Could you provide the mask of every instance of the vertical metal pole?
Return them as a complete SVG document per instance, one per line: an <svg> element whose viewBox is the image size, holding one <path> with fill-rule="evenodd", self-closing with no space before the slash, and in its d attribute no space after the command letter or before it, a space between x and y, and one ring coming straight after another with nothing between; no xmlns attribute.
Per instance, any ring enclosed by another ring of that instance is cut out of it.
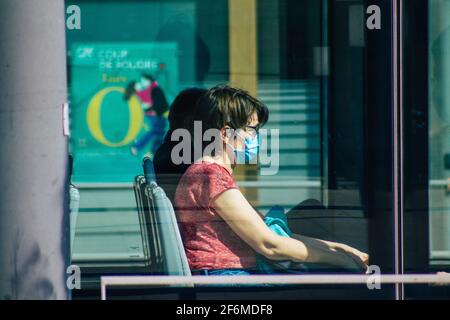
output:
<svg viewBox="0 0 450 320"><path fill-rule="evenodd" d="M66 180L67 142L63 134L62 105L67 99L67 91L65 41L65 13L63 0L0 0L0 187L0 299L67 299L66 279L65 275L69 250L69 235L67 209L67 184Z"/></svg>
<svg viewBox="0 0 450 320"><path fill-rule="evenodd" d="M395 239L394 237L395 245L395 274L404 274L403 259L403 168L403 127L402 104L402 25L401 4L402 0L392 0L392 8L393 28L392 32L393 50L393 104L393 129L394 148L393 152L394 158L394 169L393 167L394 177L393 189L394 195L394 213ZM397 300L404 300L404 285L401 283L396 283L395 288Z"/></svg>

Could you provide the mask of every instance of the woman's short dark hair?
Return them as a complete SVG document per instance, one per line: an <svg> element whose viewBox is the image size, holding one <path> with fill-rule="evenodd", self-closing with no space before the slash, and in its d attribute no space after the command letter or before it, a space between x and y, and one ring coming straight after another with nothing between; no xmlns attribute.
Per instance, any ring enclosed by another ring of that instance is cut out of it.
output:
<svg viewBox="0 0 450 320"><path fill-rule="evenodd" d="M171 105L168 117L169 122L170 126L170 130L175 130L179 128L185 128L189 127L195 107L197 103L201 96L207 92L207 89L197 88L188 88L179 93Z"/></svg>
<svg viewBox="0 0 450 320"><path fill-rule="evenodd" d="M193 121L201 121L203 132L211 128L220 129L227 125L234 129L244 128L248 123L251 116L256 112L258 119L260 128L268 121L269 111L266 105L259 100L251 96L247 91L227 85L219 85L211 88L200 98L195 109Z"/></svg>

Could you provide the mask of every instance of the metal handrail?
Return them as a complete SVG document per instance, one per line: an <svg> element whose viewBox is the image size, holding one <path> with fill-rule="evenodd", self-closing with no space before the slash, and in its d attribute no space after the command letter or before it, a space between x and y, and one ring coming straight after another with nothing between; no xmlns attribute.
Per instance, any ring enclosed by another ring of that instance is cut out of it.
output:
<svg viewBox="0 0 450 320"><path fill-rule="evenodd" d="M321 181L315 180L305 180L301 181L295 180L275 180L271 181L257 180L255 181L237 181L237 184L242 187L248 188L269 187L283 187L287 188L300 187L304 187L317 188L321 186ZM79 189L125 189L132 188L133 184L128 182L118 183L76 183L76 187ZM436 179L429 182L430 187L445 187L450 185L450 180L442 179Z"/></svg>
<svg viewBox="0 0 450 320"><path fill-rule="evenodd" d="M262 285L266 284L281 285L314 285L347 284L373 284L375 281L380 284L429 284L450 285L450 274L444 273L438 273L436 274L414 274L392 275L306 275L262 275L240 276L137 276L105 276L101 277L101 300L107 300L106 289L111 286L117 287L130 286L165 286L206 285Z"/></svg>

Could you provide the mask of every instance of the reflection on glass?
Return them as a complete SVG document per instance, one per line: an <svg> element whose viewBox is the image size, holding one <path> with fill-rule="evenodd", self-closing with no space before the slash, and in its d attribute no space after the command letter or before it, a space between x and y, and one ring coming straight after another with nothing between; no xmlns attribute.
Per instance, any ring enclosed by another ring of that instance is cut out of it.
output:
<svg viewBox="0 0 450 320"><path fill-rule="evenodd" d="M70 1L81 8L82 28L67 33L72 134L69 148L74 156L73 181L80 191L80 198L73 258L80 261L141 261L145 258L144 243L151 240L142 238L132 186L133 177L142 172L141 161L143 154L152 155L165 132L166 107L158 107L153 92L160 89L169 105L182 89L193 86L206 88L219 84L230 83L245 89L262 100L270 108L270 119L265 129L278 129L280 134L279 166L275 175L260 175L260 168L252 166L236 170L235 175L245 196L260 212L265 213L275 205L283 206L287 212L300 202L312 198L328 206L327 210L313 208L297 212L290 218L295 232L332 241L343 242L367 252L367 219L364 209L363 178L363 59L364 37L362 30L364 11L361 1L336 1L335 16L349 18L352 28L341 30L333 27L334 51L330 52L328 40L328 1L309 0L193 1ZM336 56L334 70L327 59L332 53ZM340 93L330 97L326 94L332 89Z"/></svg>
<svg viewBox="0 0 450 320"><path fill-rule="evenodd" d="M430 141L429 157L430 161L430 248L432 263L450 263L450 89L450 2L442 0L432 0L430 4L429 20L430 24L429 38L430 44L430 109L429 113L430 125L429 137Z"/></svg>

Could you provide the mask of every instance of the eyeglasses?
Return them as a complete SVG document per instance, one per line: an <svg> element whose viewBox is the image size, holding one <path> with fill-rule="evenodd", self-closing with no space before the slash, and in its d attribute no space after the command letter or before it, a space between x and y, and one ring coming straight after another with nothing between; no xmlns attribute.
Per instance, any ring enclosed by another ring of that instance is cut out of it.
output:
<svg viewBox="0 0 450 320"><path fill-rule="evenodd" d="M244 133L251 136L251 138L253 138L257 136L259 132L259 127L257 126L245 126L244 128L238 129L235 131L241 136L243 135L239 133Z"/></svg>
<svg viewBox="0 0 450 320"><path fill-rule="evenodd" d="M253 138L256 137L259 133L259 126L252 126L248 125L243 128L237 129L234 131L240 136L242 136L241 132L242 133L246 133L244 134L249 135Z"/></svg>

